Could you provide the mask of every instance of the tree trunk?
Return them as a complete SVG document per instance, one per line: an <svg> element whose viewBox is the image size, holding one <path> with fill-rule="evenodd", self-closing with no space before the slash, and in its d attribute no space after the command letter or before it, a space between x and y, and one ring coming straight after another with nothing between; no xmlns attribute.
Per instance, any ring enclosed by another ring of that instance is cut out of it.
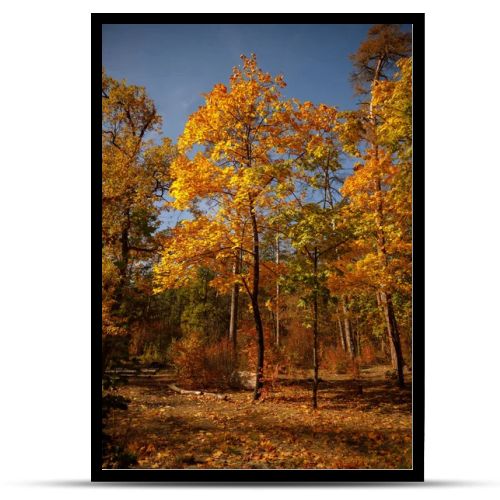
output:
<svg viewBox="0 0 500 500"><path fill-rule="evenodd" d="M256 328L257 338L258 343L257 348L258 348L257 353L256 380L255 388L254 393L254 400L258 400L261 395L263 386L264 366L264 340L263 327L261 318L259 305L257 299L252 299L252 306Z"/></svg>
<svg viewBox="0 0 500 500"><path fill-rule="evenodd" d="M254 401L260 398L263 386L264 354L264 338L263 327L258 300L259 296L260 262L259 253L259 236L255 212L252 203L250 207L250 212L253 234L253 283L251 295L251 301L256 329L257 339L257 354L256 381L254 393Z"/></svg>
<svg viewBox="0 0 500 500"><path fill-rule="evenodd" d="M383 336L381 336L380 341L380 349L384 356L384 358L387 354L386 350L385 337Z"/></svg>
<svg viewBox="0 0 500 500"><path fill-rule="evenodd" d="M344 318L346 341L352 365L353 378L357 386L358 393L362 393L362 387L359 378L360 375L359 370L358 359L356 355L356 350L354 340L354 334L349 316L348 302L346 296L342 296L342 301L344 316Z"/></svg>
<svg viewBox="0 0 500 500"><path fill-rule="evenodd" d="M387 292L379 291L378 294L384 315L386 323L387 334L389 341L392 368L399 370L398 363L399 365L398 357L401 353L401 349L399 336L396 319L393 312L392 301L386 298L391 296ZM379 229L378 231L377 240L378 250L383 266L387 269L388 260L385 242L385 236L383 230ZM382 226L382 207L380 202L377 211L377 224L380 229ZM381 191L380 181L378 179L375 184L378 191ZM399 386L404 384L398 376ZM397 343L399 346L399 355L396 345Z"/></svg>
<svg viewBox="0 0 500 500"><path fill-rule="evenodd" d="M382 303L384 314L386 320L388 336L390 340L391 350L391 360L393 365L395 360L398 376L398 386L404 387L403 365L404 361L402 355L401 344L395 315L392 302L391 294L385 291L380 291L380 299ZM380 197L376 207L377 239L378 252L383 266L386 270L388 266L388 260L385 236L383 229L383 204L382 197ZM370 102L369 118L373 126L373 135L372 144L375 150L375 157L378 161L378 151L379 149L376 138L376 117L373 112L373 92ZM386 60L385 56L381 56L378 61L372 84L373 88L379 80L383 65ZM377 193L382 193L381 177L376 177L374 181L374 188Z"/></svg>
<svg viewBox="0 0 500 500"><path fill-rule="evenodd" d="M238 316L239 294L239 284L235 283L232 288L230 310L230 318L229 339L232 344L233 350L233 354L236 354L237 350L237 332ZM234 263L233 268L233 274L237 276L240 272L241 263L240 256L237 256Z"/></svg>
<svg viewBox="0 0 500 500"><path fill-rule="evenodd" d="M391 361L391 365L394 370L397 370L397 354L392 340L390 328L389 324L386 318L387 330L387 334L389 342L389 346ZM384 317L386 314L386 312L384 308Z"/></svg>
<svg viewBox="0 0 500 500"><path fill-rule="evenodd" d="M353 362L355 358L355 349L352 328L351 322L349 316L348 317L349 312L347 299L344 295L342 298L342 302L344 317L344 327L346 340L347 350L350 356Z"/></svg>
<svg viewBox="0 0 500 500"><path fill-rule="evenodd" d="M392 302L392 298L390 294L382 291L380 294L386 320L388 330L391 342L391 352L394 348L396 360L396 365L398 380L398 384L400 387L404 387L404 376L403 371L404 361L402 353L400 338L397 326L397 323Z"/></svg>
<svg viewBox="0 0 500 500"><path fill-rule="evenodd" d="M279 347L280 345L280 294L279 275L277 275L276 282L276 310L275 317L276 333L275 331L276 346ZM279 234L277 234L276 239L276 259L277 273L279 268L280 258L280 245Z"/></svg>
<svg viewBox="0 0 500 500"><path fill-rule="evenodd" d="M394 349L390 335L390 331L387 327L387 323L386 318L384 306L383 307L381 296L381 291L376 292L377 305L383 316L383 319L386 323L386 331L388 342L389 356L390 354L392 368L397 369L397 362ZM381 348L384 355L387 359L387 347L384 336L381 339Z"/></svg>
<svg viewBox="0 0 500 500"><path fill-rule="evenodd" d="M342 326L342 322L339 316L338 323L339 329L339 333L341 345L343 351L346 352L347 348Z"/></svg>
<svg viewBox="0 0 500 500"><path fill-rule="evenodd" d="M355 329L356 335L355 334L356 342L356 352L359 359L361 356L361 333L360 331L358 318L356 318L356 325Z"/></svg>
<svg viewBox="0 0 500 500"><path fill-rule="evenodd" d="M128 229L123 229L121 237L121 257L120 270L120 274L123 280L125 280L127 272L128 266L129 254L128 233Z"/></svg>
<svg viewBox="0 0 500 500"><path fill-rule="evenodd" d="M318 289L317 276L318 254L316 247L314 251L313 270L314 280L313 303L313 366L314 374L313 379L312 402L313 409L317 409L317 395L319 380L318 374L319 370L318 349Z"/></svg>

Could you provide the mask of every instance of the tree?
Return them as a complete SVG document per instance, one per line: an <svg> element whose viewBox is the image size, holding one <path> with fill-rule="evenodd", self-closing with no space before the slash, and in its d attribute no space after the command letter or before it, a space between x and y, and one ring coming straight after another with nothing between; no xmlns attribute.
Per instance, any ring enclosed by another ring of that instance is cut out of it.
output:
<svg viewBox="0 0 500 500"><path fill-rule="evenodd" d="M398 93L392 97L393 104L402 104L400 99L407 100L403 107L403 113L411 112L411 84L408 88L409 67L404 65L403 83L395 87L393 83L389 84L386 80L393 79L398 60L410 54L411 35L401 32L396 25L376 25L369 32L368 38L353 57L356 70L354 78L360 85L357 89L363 93L371 92L369 106L363 105L358 111L344 114L338 130L347 151L361 158L364 162L357 165L352 176L345 181L342 192L350 202L345 209L345 217L353 222L358 239L356 252L364 252L364 256L358 260L355 266L359 282L375 284L386 321L388 335L393 347L400 386L404 385L403 367L404 363L392 295L399 286L408 290L408 253L411 260L411 239L406 238L411 228L411 201L408 207L408 200L411 196L411 167L406 146L405 161L394 156L394 147L400 140L407 145L408 137L401 139L398 131L394 137L394 125L399 119L389 119L399 108L390 109L390 91ZM411 126L402 118L405 125L403 133L411 137Z"/></svg>
<svg viewBox="0 0 500 500"><path fill-rule="evenodd" d="M317 409L317 394L319 382L319 297L326 293L325 283L326 275L321 263L326 255L344 242L338 240L335 230L335 216L337 196L336 186L340 181L337 172L340 168L339 155L340 150L335 131L337 113L336 109L322 104L315 106L310 102L299 103L295 100L292 111L294 134L290 145L295 154L294 191L287 210L283 210L277 218L278 226L283 228L285 234L299 255L294 264L294 273L288 275L288 281L292 282L304 301L311 306L312 348L313 367L312 406Z"/></svg>
<svg viewBox="0 0 500 500"><path fill-rule="evenodd" d="M137 287L148 266L148 262L158 247L158 240L155 233L159 225L158 217L160 210L159 204L168 186L170 164L175 152L170 140L165 138L159 145L152 140L152 134L160 134L161 119L152 101L147 95L143 87L129 85L124 81L119 82L107 75L103 68L102 77L102 236L103 270L103 335L111 335L127 331L131 304L127 299L132 285Z"/></svg>
<svg viewBox="0 0 500 500"><path fill-rule="evenodd" d="M189 273L197 259L208 258L218 262L217 273L213 283L218 286L241 284L248 294L253 312L258 349L254 398L259 399L263 385L264 334L259 300L261 265L261 238L264 222L276 202L277 186L290 176L290 166L281 158L287 147L287 132L290 128L286 103L282 101L279 89L285 86L282 76L274 77L258 68L255 55L249 58L242 56L243 68L233 68L229 88L222 84L215 85L212 91L205 95L205 104L191 115L179 140L180 155L172 166L173 183L171 189L174 208L191 210L194 219L183 223L174 233L178 241L175 249L163 254L161 263L156 267L157 289L173 286L178 273ZM187 154L195 149L201 149L190 158ZM189 233L191 237L183 237L183 233Z"/></svg>
<svg viewBox="0 0 500 500"><path fill-rule="evenodd" d="M368 32L367 39L361 43L356 53L351 55L351 59L355 68L352 74L352 81L358 94L368 94L372 91L373 82L390 79L399 59L410 56L412 39L411 33L401 31L399 25L393 24L375 24Z"/></svg>

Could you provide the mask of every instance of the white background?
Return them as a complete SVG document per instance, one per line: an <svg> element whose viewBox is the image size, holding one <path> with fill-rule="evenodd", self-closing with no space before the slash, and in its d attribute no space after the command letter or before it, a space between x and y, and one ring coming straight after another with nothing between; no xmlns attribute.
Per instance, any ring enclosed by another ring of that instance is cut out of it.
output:
<svg viewBox="0 0 500 500"><path fill-rule="evenodd" d="M497 362L500 357L499 304L499 205L500 195L498 61L500 23L490 1L451 2L449 10L436 2L364 1L336 4L330 1L188 2L82 1L50 1L3 3L0 21L1 72L0 241L0 329L1 333L0 382L0 473L3 498L129 498L159 496L203 496L206 500L284 495L291 499L313 494L317 498L329 498L338 492L344 499L369 495L373 498L418 498L422 495L499 498L499 395ZM142 11L297 12L426 12L426 484L417 486L369 486L317 488L311 493L295 485L280 493L274 488L199 488L132 487L90 484L90 25L90 12L134 12L140 4Z"/></svg>

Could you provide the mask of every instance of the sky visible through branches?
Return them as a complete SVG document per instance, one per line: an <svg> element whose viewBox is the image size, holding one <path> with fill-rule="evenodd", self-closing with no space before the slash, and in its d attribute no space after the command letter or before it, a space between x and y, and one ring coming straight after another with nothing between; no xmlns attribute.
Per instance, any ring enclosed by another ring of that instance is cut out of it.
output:
<svg viewBox="0 0 500 500"><path fill-rule="evenodd" d="M210 91L217 82L227 84L233 66L241 64L240 55L255 53L263 70L275 74L283 74L287 86L282 92L285 98L296 98L303 101L309 100L316 104L322 103L344 110L355 109L360 97L354 95L350 77L353 68L349 56L355 52L366 37L371 24L322 24L318 25L302 24L226 24L174 25L165 24L161 25L103 25L102 60L107 72L115 79L126 79L128 84L144 86L157 107L159 113L163 118L163 134L176 142L188 118L204 101L202 94ZM162 227L173 225L184 215L178 212L164 212L162 216ZM350 158L343 158L342 163L347 174L354 164ZM411 31L411 25L401 25L402 30Z"/></svg>

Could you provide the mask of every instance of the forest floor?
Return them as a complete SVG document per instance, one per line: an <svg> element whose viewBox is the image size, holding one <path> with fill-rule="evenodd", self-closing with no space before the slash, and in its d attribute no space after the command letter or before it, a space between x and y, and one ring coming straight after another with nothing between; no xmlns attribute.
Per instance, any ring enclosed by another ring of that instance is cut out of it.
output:
<svg viewBox="0 0 500 500"><path fill-rule="evenodd" d="M374 366L361 371L363 394L358 394L357 387L349 376L322 372L318 395L318 410L311 410L311 384L305 374L282 378L260 402L253 402L251 391L228 392L228 401L207 396L181 395L168 388L168 384L174 380L171 375L129 379L129 384L116 390L118 394L130 400L128 411L114 410L109 418L106 430L113 437L113 442L137 457L137 463L130 468L254 468L259 469L290 468L355 468L406 469L412 467L412 415L411 374L407 375L407 386L402 390L384 376L389 366ZM104 462L104 469L117 465Z"/></svg>

